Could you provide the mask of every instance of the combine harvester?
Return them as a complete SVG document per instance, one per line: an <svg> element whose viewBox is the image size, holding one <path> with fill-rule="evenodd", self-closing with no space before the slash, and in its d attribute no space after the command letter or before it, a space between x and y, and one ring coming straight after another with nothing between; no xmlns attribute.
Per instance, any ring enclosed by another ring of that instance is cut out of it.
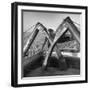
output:
<svg viewBox="0 0 90 90"><path fill-rule="evenodd" d="M66 58L69 57L71 57L73 61L73 57L74 59L77 58L79 58L79 63L80 61L80 57L81 56L77 57L78 56L76 53L76 57L74 56L74 54L75 56L74 51L79 53L80 51L80 32L73 22L70 18L71 17L67 17L59 26L56 30L55 35L55 36L53 39L52 37L50 32L49 32L45 26L38 22L35 27L32 33L28 39L24 47L23 52L23 56L25 59L23 63L23 67L25 71L26 70L27 72L28 65L32 67L35 63L37 64L41 63L40 64L42 68L42 70L47 70L49 58L53 56L55 54L58 61L57 60L58 64L59 62L60 70L66 70L67 68L67 62ZM41 31L45 33L45 38L40 51L34 54L32 55L34 56L29 57L28 54L30 50L30 48L35 40L37 36L40 31ZM57 43L63 38L61 38L68 30L72 35L74 39L74 40L67 42L61 43ZM74 49L72 48L68 48L68 46L64 47L63 46L71 43L72 45L73 46L72 42L73 43L76 43L74 42L78 43L79 47L76 51L75 47ZM44 50L44 48L47 43L48 49L49 50ZM41 61L37 61L39 57L43 57ZM69 52L69 53L72 52L71 54L66 53ZM32 66L31 64L34 62L34 63ZM25 60L28 59L27 61ZM35 66L37 66L36 64ZM80 66L79 67L80 69Z"/></svg>

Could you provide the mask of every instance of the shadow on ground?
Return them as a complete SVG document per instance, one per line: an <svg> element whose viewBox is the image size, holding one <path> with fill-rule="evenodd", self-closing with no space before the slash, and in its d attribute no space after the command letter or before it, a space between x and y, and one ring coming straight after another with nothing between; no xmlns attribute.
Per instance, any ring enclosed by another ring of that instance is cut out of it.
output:
<svg viewBox="0 0 90 90"><path fill-rule="evenodd" d="M23 77L28 77L43 76L48 76L63 75L79 75L80 73L80 58L69 57L65 57L66 61L67 68L64 70L60 69L63 67L63 63L62 65L60 64L58 59L54 57L50 57L48 61L47 69L46 70L42 70L42 63L44 59L44 57L39 55L37 56L32 57L34 58L29 58L22 60L24 61L22 65L23 69L22 68L23 73Z"/></svg>

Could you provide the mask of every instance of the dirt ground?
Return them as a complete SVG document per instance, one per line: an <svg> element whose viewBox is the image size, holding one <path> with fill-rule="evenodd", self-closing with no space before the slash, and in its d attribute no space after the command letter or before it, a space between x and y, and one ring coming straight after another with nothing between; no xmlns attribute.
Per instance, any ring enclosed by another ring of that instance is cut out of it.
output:
<svg viewBox="0 0 90 90"><path fill-rule="evenodd" d="M46 70L42 70L42 64L44 57L40 56L41 57L37 56L32 57L34 58L26 58L28 59L23 61L25 61L23 65L23 76L25 77L29 77L44 76L48 76L63 75L79 75L80 73L80 58L66 57L65 57L67 66L68 67L64 70L59 69L63 67L63 64L61 67L58 61L55 57L50 57L47 67L47 69Z"/></svg>

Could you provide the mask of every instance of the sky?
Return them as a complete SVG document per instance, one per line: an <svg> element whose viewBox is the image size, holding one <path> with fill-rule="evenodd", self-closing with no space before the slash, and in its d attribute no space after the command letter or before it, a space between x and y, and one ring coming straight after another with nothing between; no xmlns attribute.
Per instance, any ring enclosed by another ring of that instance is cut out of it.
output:
<svg viewBox="0 0 90 90"><path fill-rule="evenodd" d="M66 17L68 16L75 22L79 24L80 24L80 14L65 13L61 13L61 12L56 13L54 12L55 13L47 12L41 12L37 11L39 12L33 11L23 11L23 31L27 31L28 29L29 28L36 24L37 22L41 22L47 29L50 28L51 28L55 31L57 28Z"/></svg>

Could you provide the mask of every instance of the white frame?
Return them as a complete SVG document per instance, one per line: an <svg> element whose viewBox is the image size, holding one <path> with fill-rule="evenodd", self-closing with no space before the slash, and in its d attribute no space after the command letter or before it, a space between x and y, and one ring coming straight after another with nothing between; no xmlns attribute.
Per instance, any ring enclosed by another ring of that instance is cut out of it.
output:
<svg viewBox="0 0 90 90"><path fill-rule="evenodd" d="M43 83L56 81L55 82L70 81L81 80L85 80L85 63L84 65L85 61L84 59L85 57L85 50L84 48L82 52L82 49L83 48L85 47L85 37L84 39L85 35L85 28L84 30L85 26L85 22L84 24L85 20L85 10L76 9L72 9L60 8L55 9L57 8L43 7L28 6L18 6L18 23L19 21L18 26L18 48L19 46L18 51L19 55L18 56L18 68L19 66L18 71L18 84L22 84L33 83ZM26 77L22 79L21 76L21 30L22 32L21 27L21 22L22 24L21 19L21 10L41 10L45 11L43 10L48 11L48 10L51 11L56 11L63 12L61 11L68 12L77 12L82 13L81 18L83 19L81 19L83 23L81 23L82 25L80 26L83 26L81 30L82 30L81 38L83 41L84 42L81 41L82 44L80 45L82 45L81 48L82 46L81 50L82 54L81 57L82 55L82 60L81 64L82 62L81 67L81 75L73 75L59 76L50 76L46 77L48 76L44 77Z"/></svg>

